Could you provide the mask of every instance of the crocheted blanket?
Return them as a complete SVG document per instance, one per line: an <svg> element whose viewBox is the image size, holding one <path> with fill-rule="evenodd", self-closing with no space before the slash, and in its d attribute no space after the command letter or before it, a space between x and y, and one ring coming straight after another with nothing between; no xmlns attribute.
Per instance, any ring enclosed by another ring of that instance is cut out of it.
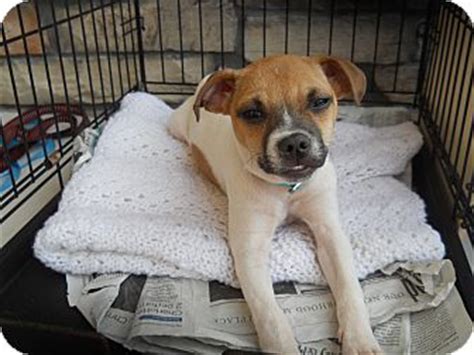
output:
<svg viewBox="0 0 474 355"><path fill-rule="evenodd" d="M171 137L166 128L167 120L172 110L156 97L142 93L133 93L124 98L119 111L110 118L97 144L94 157L72 176L64 191L58 210L38 233L34 246L35 255L48 266L60 272L82 274L120 272L214 280L237 286L232 259L226 241L227 209L226 196L199 173L190 156L188 147ZM422 200L405 185L392 176L401 173L422 145L422 137L415 125L409 122L382 128L373 128L351 123L338 122L331 155L339 178L338 192L343 226L353 246L357 276L362 278L395 261L441 259L444 254L444 247L437 232L427 224ZM325 283L315 257L315 250L310 233L304 225L296 223L279 227L273 239L270 262L274 282L289 280L311 283Z"/></svg>

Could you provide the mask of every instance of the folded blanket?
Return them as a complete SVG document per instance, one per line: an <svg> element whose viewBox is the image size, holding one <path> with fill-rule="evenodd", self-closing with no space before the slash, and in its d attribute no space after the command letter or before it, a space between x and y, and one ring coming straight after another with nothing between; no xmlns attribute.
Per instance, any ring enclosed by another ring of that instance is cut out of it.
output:
<svg viewBox="0 0 474 355"><path fill-rule="evenodd" d="M119 111L111 117L98 142L94 157L74 175L65 188L57 213L49 219L37 236L34 247L35 255L47 265L60 272L80 274L118 272L215 280L234 286L238 285L226 240L227 214L227 201L221 191L205 179L194 166L187 147L170 136L166 128L167 120L172 110L156 97L141 92L125 96ZM422 144L422 138L416 126L410 122L383 128L372 128L339 121L336 125L336 138L331 154L338 174L340 210L344 228L353 246L357 274L360 279L397 260L421 260L442 259L444 248L439 236L427 223L422 200L406 186L392 176L401 173ZM274 282L289 280L312 283L325 283L315 257L315 250L309 230L302 224L280 226L273 239L270 262Z"/></svg>

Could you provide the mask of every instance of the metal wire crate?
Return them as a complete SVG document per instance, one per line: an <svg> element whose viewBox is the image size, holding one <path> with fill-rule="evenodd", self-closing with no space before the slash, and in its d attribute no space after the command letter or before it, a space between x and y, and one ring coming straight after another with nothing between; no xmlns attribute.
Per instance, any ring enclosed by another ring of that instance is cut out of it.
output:
<svg viewBox="0 0 474 355"><path fill-rule="evenodd" d="M474 56L472 23L463 10L452 3L440 0L394 1L368 0L200 0L36 0L29 5L21 4L11 11L1 30L0 57L3 79L0 100L1 112L2 170L1 211L2 236L0 242L0 285L8 284L21 266L31 257L30 247L36 230L55 209L61 192L70 175L74 135L60 135L64 120L76 122L79 116L88 117L88 125L100 127L119 106L122 98L129 92L141 90L156 94L175 104L193 92L200 78L219 67L241 67L258 58L278 53L310 54L323 53L350 58L365 71L369 84L365 104L405 104L419 109L419 123L425 138L425 146L414 162L414 187L425 200L431 224L442 233L448 255L455 263L460 290L472 317L472 274L463 244L474 242L474 214L473 205L474 163L473 128L474 98L472 93ZM29 134L30 121L46 115L51 120L46 133L40 124L35 134ZM20 174L11 148L14 144L22 155L23 165ZM16 142L9 140L12 130L8 123L17 116ZM47 146L52 132L57 134L53 148ZM32 157L32 146L37 148L40 159Z"/></svg>

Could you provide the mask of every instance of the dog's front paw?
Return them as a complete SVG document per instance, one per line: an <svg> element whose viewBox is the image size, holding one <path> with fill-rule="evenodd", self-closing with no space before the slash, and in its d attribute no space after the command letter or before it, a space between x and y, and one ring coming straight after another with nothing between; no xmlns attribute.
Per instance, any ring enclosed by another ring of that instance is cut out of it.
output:
<svg viewBox="0 0 474 355"><path fill-rule="evenodd" d="M351 329L347 329L339 332L339 339L342 340L342 355L382 355L383 353L370 328L365 330L356 327Z"/></svg>

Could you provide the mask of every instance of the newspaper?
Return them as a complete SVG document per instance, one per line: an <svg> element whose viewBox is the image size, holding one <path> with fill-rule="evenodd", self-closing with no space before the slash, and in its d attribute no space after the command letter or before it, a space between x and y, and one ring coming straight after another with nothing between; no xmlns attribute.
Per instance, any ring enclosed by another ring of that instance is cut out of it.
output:
<svg viewBox="0 0 474 355"><path fill-rule="evenodd" d="M240 290L215 282L205 282L196 280L114 274L96 276L68 276L68 299L71 306L76 306L97 331L131 349L149 353L172 354L192 353L221 354L227 349L258 351L257 337L252 322L251 315ZM456 349L466 342L472 331L472 324L454 287L455 275L451 261L445 260L428 263L395 263L363 281L362 286L375 336L386 353L408 354L447 353ZM337 324L334 300L327 286L319 286L286 282L273 285L278 303L290 320L302 354L340 354L340 345L336 342Z"/></svg>

